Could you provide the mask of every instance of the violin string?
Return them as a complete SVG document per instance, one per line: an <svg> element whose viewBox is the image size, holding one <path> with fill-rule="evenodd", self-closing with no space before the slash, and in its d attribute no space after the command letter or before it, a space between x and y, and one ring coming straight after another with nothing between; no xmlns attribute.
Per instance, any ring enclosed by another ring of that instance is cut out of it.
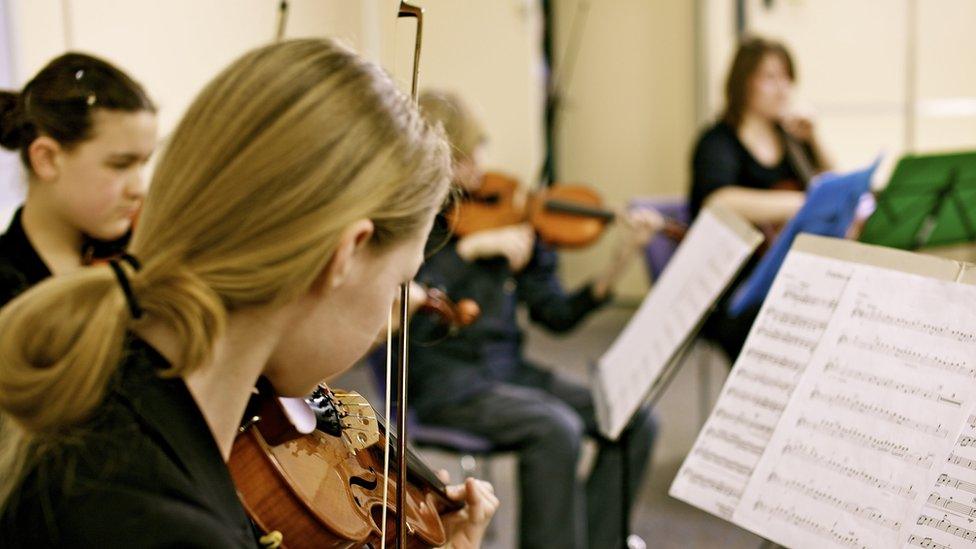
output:
<svg viewBox="0 0 976 549"><path fill-rule="evenodd" d="M385 417L386 425L390 425L391 417L391 400L392 382L391 378L392 366L392 340L393 332L392 328L394 317L394 310L391 306L388 318L387 329L387 338L385 400ZM389 453L390 436L384 437L384 481L382 514L381 537L381 544L385 547L387 536L387 521L388 499L389 477Z"/></svg>

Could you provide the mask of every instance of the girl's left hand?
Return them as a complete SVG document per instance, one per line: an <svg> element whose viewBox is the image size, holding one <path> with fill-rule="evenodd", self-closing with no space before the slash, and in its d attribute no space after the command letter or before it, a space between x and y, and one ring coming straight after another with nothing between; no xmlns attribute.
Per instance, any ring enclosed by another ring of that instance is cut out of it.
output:
<svg viewBox="0 0 976 549"><path fill-rule="evenodd" d="M658 211L652 208L628 210L618 215L621 225L624 230L622 237L625 248L629 250L643 248L665 225L665 219Z"/></svg>
<svg viewBox="0 0 976 549"><path fill-rule="evenodd" d="M465 503L465 508L443 516L443 521L448 537L447 547L454 549L477 549L481 547L482 540L487 527L498 508L500 503L490 483L472 478L467 478L464 484L447 486L448 496L453 500ZM442 470L437 473L441 480L447 482L447 472Z"/></svg>

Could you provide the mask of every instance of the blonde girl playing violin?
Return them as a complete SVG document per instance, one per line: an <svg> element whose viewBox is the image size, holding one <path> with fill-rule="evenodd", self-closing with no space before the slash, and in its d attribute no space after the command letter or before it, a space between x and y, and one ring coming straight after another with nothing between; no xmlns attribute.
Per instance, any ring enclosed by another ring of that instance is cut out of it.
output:
<svg viewBox="0 0 976 549"><path fill-rule="evenodd" d="M190 107L158 165L126 260L80 270L44 281L12 301L0 314L0 506L0 546L33 546L244 547L258 543L234 491L225 463L252 388L260 375L266 377L281 396L305 396L321 381L353 365L387 319L397 286L415 275L433 217L445 196L450 177L447 149L440 135L423 123L412 104L379 69L326 40L297 40L267 46L244 55L208 84ZM453 497L467 501L466 511L447 520L452 545L476 547L498 503L487 484L471 480L452 489Z"/></svg>

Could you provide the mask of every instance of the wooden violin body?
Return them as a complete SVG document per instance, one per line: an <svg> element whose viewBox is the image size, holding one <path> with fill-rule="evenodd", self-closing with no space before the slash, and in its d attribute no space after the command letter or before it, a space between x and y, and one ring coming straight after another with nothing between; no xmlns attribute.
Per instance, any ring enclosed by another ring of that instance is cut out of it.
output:
<svg viewBox="0 0 976 549"><path fill-rule="evenodd" d="M456 235L463 237L479 231L498 228L523 223L530 223L542 241L553 246L567 248L581 248L591 245L599 239L607 225L617 217L615 213L604 208L599 194L591 188L583 185L558 184L540 191L530 193L524 201L518 200L519 182L512 177L497 173L489 172L484 175L481 187L448 212L449 223ZM662 233L675 240L680 241L687 229L685 225L672 220L667 220Z"/></svg>
<svg viewBox="0 0 976 549"><path fill-rule="evenodd" d="M233 445L229 467L245 509L263 532L279 531L283 538L281 547L296 548L310 547L321 548L384 547L394 539L394 522L399 514L406 523L409 547L438 547L447 541L440 514L458 509L459 504L448 499L443 484L413 456L406 477L409 481L405 489L406 510L401 514L395 505L398 487L391 472L385 495L383 451L385 432L366 400L354 393L332 392L323 387L307 402L305 411L300 411L302 399L280 399L258 394L249 413L250 418ZM388 504L386 544L382 539L382 513L384 501ZM270 392L270 385L265 382L259 390L263 393ZM308 433L309 419L302 414L312 414L312 430Z"/></svg>

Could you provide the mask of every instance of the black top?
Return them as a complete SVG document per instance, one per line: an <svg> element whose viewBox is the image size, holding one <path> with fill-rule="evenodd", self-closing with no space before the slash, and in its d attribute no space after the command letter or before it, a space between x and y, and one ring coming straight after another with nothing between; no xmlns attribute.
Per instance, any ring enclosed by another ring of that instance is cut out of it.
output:
<svg viewBox="0 0 976 549"><path fill-rule="evenodd" d="M692 163L692 183L689 200L692 217L696 217L707 197L718 189L728 186L738 186L759 189L769 189L778 183L785 181L793 181L803 188L798 172L787 155L775 166L769 167L757 161L739 139L735 128L724 122L719 122L704 132L695 146Z"/></svg>
<svg viewBox="0 0 976 549"><path fill-rule="evenodd" d="M52 275L51 271L42 259L30 241L23 227L21 206L16 212L6 232L0 236L0 306L5 304L29 288ZM85 241L82 252L82 256L108 257L122 253L130 238L128 234L118 240L105 242L89 238Z"/></svg>
<svg viewBox="0 0 976 549"><path fill-rule="evenodd" d="M42 459L31 471L0 518L0 547L191 547L209 548L258 547L258 543L238 498L227 468L201 412L181 378L162 379L157 372L170 366L165 359L144 341L133 338L128 342L126 355L105 402L81 431L77 441L63 444L63 449Z"/></svg>
<svg viewBox="0 0 976 549"><path fill-rule="evenodd" d="M589 313L608 299L596 300L589 285L569 294L564 290L557 276L557 256L554 250L537 241L530 263L520 273L513 273L505 258L482 259L469 263L456 254L457 239L446 240L443 226L437 226L429 241L432 253L421 268L417 280L424 284L443 289L452 300L473 299L481 307L481 315L475 323L432 345L426 343L435 340L442 330L430 315L416 315L411 324L410 366L408 387L410 404L422 417L440 406L454 404L484 392L496 383L514 381L526 364L522 356L523 335L516 318L516 303L524 302L532 320L556 332L569 331Z"/></svg>

